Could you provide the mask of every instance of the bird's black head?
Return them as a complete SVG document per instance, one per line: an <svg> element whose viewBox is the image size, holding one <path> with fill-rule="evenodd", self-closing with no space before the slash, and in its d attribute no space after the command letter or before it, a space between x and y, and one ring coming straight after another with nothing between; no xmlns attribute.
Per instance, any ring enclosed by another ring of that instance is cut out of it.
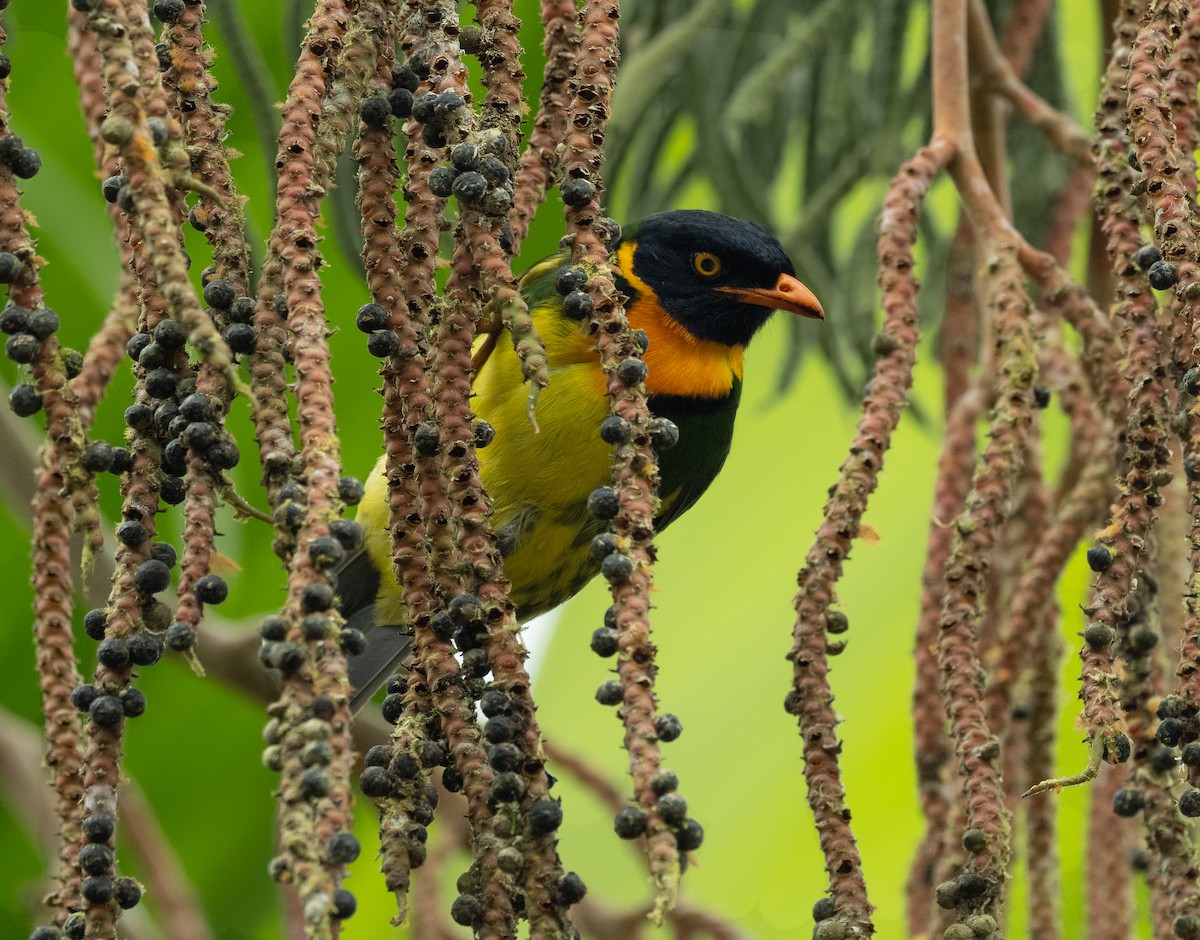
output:
<svg viewBox="0 0 1200 940"><path fill-rule="evenodd" d="M697 338L733 346L744 346L776 308L815 318L824 317L819 302L794 276L794 266L775 237L761 225L712 212L697 210L676 210L649 216L626 232L617 255L626 283L621 287L635 299L649 287L666 313Z"/></svg>

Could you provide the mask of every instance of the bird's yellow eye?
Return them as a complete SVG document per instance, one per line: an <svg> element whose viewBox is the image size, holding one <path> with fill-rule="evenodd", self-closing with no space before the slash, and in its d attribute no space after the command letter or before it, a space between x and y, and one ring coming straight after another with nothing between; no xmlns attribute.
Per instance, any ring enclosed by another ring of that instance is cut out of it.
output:
<svg viewBox="0 0 1200 940"><path fill-rule="evenodd" d="M698 252L692 256L692 263L695 271L701 275L707 277L712 277L718 275L721 270L721 261L715 254L708 252Z"/></svg>

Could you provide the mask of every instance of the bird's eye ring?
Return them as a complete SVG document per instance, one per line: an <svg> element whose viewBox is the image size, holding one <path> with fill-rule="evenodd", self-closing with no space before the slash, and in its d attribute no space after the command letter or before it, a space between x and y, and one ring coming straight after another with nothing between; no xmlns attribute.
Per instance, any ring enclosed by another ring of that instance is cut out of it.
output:
<svg viewBox="0 0 1200 940"><path fill-rule="evenodd" d="M721 270L721 261L715 254L708 252L696 252L692 258L692 262L694 270L701 275L707 277L713 277L719 274Z"/></svg>

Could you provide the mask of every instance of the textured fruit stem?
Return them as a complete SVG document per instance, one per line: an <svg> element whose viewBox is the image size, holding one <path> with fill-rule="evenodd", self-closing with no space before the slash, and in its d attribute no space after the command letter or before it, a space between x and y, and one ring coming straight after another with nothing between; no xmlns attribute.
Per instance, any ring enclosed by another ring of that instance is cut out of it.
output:
<svg viewBox="0 0 1200 940"><path fill-rule="evenodd" d="M350 829L352 797L349 784L352 755L346 660L335 634L309 640L301 629L303 589L330 580L310 556L310 545L330 534L329 524L339 515L340 450L334 418L328 328L322 299L315 225L324 186L317 154L319 142L344 135L345 130L313 120L326 117L327 73L341 68L349 15L343 0L320 0L310 21L284 105L276 165L279 170L275 220L269 245L271 272L264 266L264 284L277 283L286 304L288 340L296 379L293 387L302 467L299 478L306 492L304 517L289 564L288 597L284 610L289 639L304 651L304 665L284 676L281 694L272 709L284 729L280 737L282 771L278 799L283 851L304 912L310 936L316 940L336 936L338 922L332 918L333 893L344 875L344 865L329 862L321 850L329 838ZM315 793L302 782L307 768L300 753L313 731L301 732L301 727L317 728L333 749L327 792ZM273 296L263 289L256 314L261 352L265 306L276 320ZM269 482L273 469L265 448L262 455ZM287 409L282 394L270 407ZM255 390L260 402L268 388Z"/></svg>
<svg viewBox="0 0 1200 940"><path fill-rule="evenodd" d="M205 237L214 252L210 278L227 280L239 298L249 293L250 254L246 239L242 197L238 196L223 143L228 109L213 102L212 93L218 85L209 72L202 30L206 12L204 3L186 5L180 18L163 31L171 67L162 74L162 82L170 97L171 117L181 123L188 158L187 170L209 190L201 194L193 216L203 224ZM192 450L187 457L187 495L175 621L197 629L203 614L203 606L196 594L196 582L209 573L215 547L217 492L223 476L202 454ZM196 390L214 402L214 413L209 420L220 432L232 392L223 373L206 360L201 362L196 377ZM224 316L212 308L204 312L219 325Z"/></svg>
<svg viewBox="0 0 1200 940"><path fill-rule="evenodd" d="M650 919L659 926L677 901L681 868L675 836L656 810L657 795L649 783L661 766L662 754L654 719L658 701L653 687L657 669L649 619L652 566L655 560L653 519L658 507L658 465L649 432L650 417L643 383L628 386L616 376L616 364L637 353L607 259L607 227L602 221L600 201L602 188L601 159L619 55L619 4L613 0L586 0L581 13L580 39L568 88L567 133L562 156L563 179L589 180L595 187L595 196L584 205L566 208L567 232L573 263L585 264L589 274L588 291L596 307L591 322L607 381L611 413L623 418L632 429L632 440L615 448L613 478L619 508L612 527L634 567L628 578L611 586L619 649L617 670L624 700L619 712L624 728L635 802L647 815L646 850L656 895Z"/></svg>
<svg viewBox="0 0 1200 940"><path fill-rule="evenodd" d="M540 9L544 30L543 51L546 59L538 109L514 185L514 207L511 220L514 250L518 250L538 209L557 176L559 165L558 144L567 136L566 111L568 87L578 43L578 10L575 0L541 0Z"/></svg>
<svg viewBox="0 0 1200 940"><path fill-rule="evenodd" d="M526 910L533 936L567 937L572 929L566 905L557 900L554 889L563 874L558 855L556 830L539 834L529 829L528 810L533 803L550 799L550 786L529 678L524 666L527 653L517 636L518 623L501 565L501 558L488 517L492 505L480 479L470 405L472 368L471 356L478 310L479 269L468 239L472 230L479 236L487 229L471 221L467 210L446 289L446 304L435 342L433 361L435 409L442 462L456 538L452 567L468 574L465 584L482 602L488 631L487 650L493 678L490 686L507 694L510 705L508 717L514 729L513 742L523 751L522 774L525 789L521 802Z"/></svg>
<svg viewBox="0 0 1200 940"><path fill-rule="evenodd" d="M1111 491L1111 438L1091 398L1077 380L1056 388L1071 425L1071 439L1083 454L1078 458L1084 474L1061 502L1050 524L1041 533L1006 605L1003 641L997 658L991 666L984 705L994 731L1004 739L1015 687L1035 651L1043 649L1039 631L1057 629L1057 617L1046 623L1046 612L1055 605L1054 589L1064 567L1087 527L1102 519ZM1055 375L1055 363L1047 362L1042 372Z"/></svg>
<svg viewBox="0 0 1200 940"><path fill-rule="evenodd" d="M793 646L788 655L793 664L793 689L787 697L787 709L797 717L801 733L809 804L814 814L829 877L829 889L840 917L853 929L873 933L861 859L850 827L837 758L840 748L828 672L825 631L829 610L836 599L836 585L860 528L869 497L878 485L878 476L910 389L919 331L916 279L913 271L919 209L934 179L944 170L955 148L941 139L921 149L900 168L883 200L877 254L884 320L879 334L888 338L885 351L878 355L856 434L823 511L823 520L798 578Z"/></svg>
<svg viewBox="0 0 1200 940"><path fill-rule="evenodd" d="M1197 114L1197 86L1200 81L1200 6L1191 3L1190 8L1185 6L1186 15L1174 44L1166 71L1165 92L1167 105L1173 122L1177 148L1181 159L1180 180L1194 200L1197 190L1197 166L1194 152L1200 142L1200 119Z"/></svg>
<svg viewBox="0 0 1200 940"><path fill-rule="evenodd" d="M1028 726L1022 785L1054 775L1059 677L1063 646L1058 630L1060 609L1052 598L1041 608L1039 621L1034 626L1034 643L1031 651ZM1024 804L1025 841L1028 876L1027 928L1029 936L1047 940L1057 940L1062 935L1060 863L1058 852L1057 800L1040 797ZM1093 479L1083 478L1056 514L1055 529L1060 532L1070 524L1070 506L1089 503L1092 513L1096 511L1095 492L1088 494L1089 487L1098 489L1102 501L1108 481L1108 473L1096 473ZM1031 569L1038 563L1030 561Z"/></svg>
<svg viewBox="0 0 1200 940"><path fill-rule="evenodd" d="M1133 935L1133 909L1131 885L1132 868L1130 856L1135 844L1134 821L1117 816L1113 811L1114 795L1128 782L1129 774L1127 767L1104 765L1091 789L1087 833L1087 935L1090 940L1126 940Z"/></svg>
<svg viewBox="0 0 1200 940"><path fill-rule="evenodd" d="M922 590L914 646L915 674L912 707L914 726L914 752L919 797L925 830L911 864L907 884L906 905L910 935L917 936L928 931L933 906L934 874L936 860L941 856L951 798L946 772L952 751L945 734L945 719L940 695L936 643L944 590L943 569L950 555L953 533L950 523L960 513L972 479L976 442L976 424L983 408L983 392L977 384L956 397L948 413L936 475L927 547L921 578Z"/></svg>
<svg viewBox="0 0 1200 940"><path fill-rule="evenodd" d="M1044 134L1053 146L1074 161L1082 163L1089 160L1090 138L1070 116L1052 106L1021 81L1018 72L1003 54L992 31L982 0L971 0L969 7L972 66L977 68L983 80L991 85L995 92L1009 101L1029 124Z"/></svg>
<svg viewBox="0 0 1200 940"><path fill-rule="evenodd" d="M46 762L57 801L59 866L54 875L58 887L48 903L55 908L58 922L80 905L80 879L75 859L82 817L81 720L70 696L80 679L74 653L72 628L73 594L71 550L72 523L75 516L65 467L77 466L83 437L76 398L67 382L56 337L46 337L32 366L34 385L41 396L47 436L39 450L34 500L31 548L35 651L41 691ZM43 306L44 298L39 273L41 263L29 231L16 180L6 165L0 170L0 248L22 260L20 276L7 288L10 303L32 310ZM9 127L8 81L0 82L0 127ZM0 28L0 49L8 38Z"/></svg>

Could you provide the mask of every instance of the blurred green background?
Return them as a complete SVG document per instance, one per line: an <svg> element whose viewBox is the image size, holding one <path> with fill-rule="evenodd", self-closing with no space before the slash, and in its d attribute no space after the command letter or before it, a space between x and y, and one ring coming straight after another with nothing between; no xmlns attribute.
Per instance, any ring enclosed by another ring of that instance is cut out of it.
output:
<svg viewBox="0 0 1200 940"><path fill-rule="evenodd" d="M794 580L857 420L856 394L866 376L875 311L871 239L874 213L892 169L926 135L925 3L862 4L700 3L683 19L661 2L626 3L626 65L639 83L618 95L610 178L614 213L625 220L668 206L706 207L758 216L784 234L803 278L821 297L829 318L824 326L772 321L748 355L745 397L731 459L708 496L661 539L654 630L661 652L661 707L680 715L686 732L665 754L708 837L684 881L686 899L756 937L806 936L826 881L804 794L795 722L785 712ZM853 629L831 676L844 723L844 776L881 937L903 936L903 885L919 830L908 713L919 582L941 426L941 378L927 337L913 395L867 519L882 538L857 547L838 594ZM260 766L262 710L172 661L143 672L149 712L128 726L126 770L154 806L219 938L280 937L277 891L265 872L272 849L273 775ZM25 207L35 215L49 303L62 314L64 343L82 348L108 306L118 266L65 51L63 5L16 3L4 13L14 130L43 154L43 172L25 184ZM601 770L622 790L627 782L619 722L591 696L610 668L587 648L607 602L603 586L595 584L532 630L540 720L548 738ZM232 61L224 38L239 30L258 47L264 81L276 101L283 97L297 40L295 0L209 4L220 99L233 105L230 142L257 252L270 225L272 186L245 80L254 71ZM338 418L347 472L365 473L380 450L376 366L353 327L353 312L367 297L356 275L355 244L327 226L325 303L333 324ZM622 910L648 897L644 866L613 834L609 811L568 775L562 774L562 858L605 903ZM0 615L0 707L38 725L39 703L30 633L27 536L21 508L0 505L0 562L11 591ZM237 524L225 513L219 548L240 566L221 614L247 625L282 602L284 579L265 524ZM45 873L26 805L3 796L0 818L0 936L23 936ZM1049 38L1059 94L1088 123L1099 62L1099 23L1092 3L1061 4ZM688 49L727 47L757 63L779 45L797 56L749 90L715 132L705 110L717 110L739 66L674 72L669 64ZM373 813L368 803L357 815L364 851L347 885L359 896L359 913L343 929L347 940L405 935L386 925L393 907L375 871ZM1055 796L1062 809L1063 905L1068 936L1082 936L1083 790ZM934 281L925 306L936 324L940 249L954 224L953 194L939 184L923 236L934 246L920 272ZM1073 727L1075 659L1065 662L1060 767L1076 771L1086 758ZM539 216L521 263L552 252L561 234L561 207L553 198ZM123 374L99 412L96 436L119 441L130 376ZM535 2L519 0L532 94L542 73ZM1072 634L1085 576L1076 562L1064 584L1065 633ZM241 494L264 505L252 459L235 471ZM848 102L828 104L840 73L866 83ZM251 455L247 402L237 401L229 423ZM1019 876L1007 936L1024 937ZM760 171L741 160L773 159L770 185L747 185ZM201 238L188 230L196 280L208 254ZM109 520L119 516L118 493L110 477L101 502ZM1062 169L1049 163L1027 186L1053 188ZM831 179L839 185L823 215L809 210ZM1050 419L1046 438L1051 457L1062 449L1062 426ZM167 533L178 533L179 514L170 511L159 522ZM83 637L79 652L90 672L94 645ZM892 103L873 124L870 111L885 97ZM136 876L139 861L125 853L121 867ZM0 376L11 385L17 371L5 361Z"/></svg>

